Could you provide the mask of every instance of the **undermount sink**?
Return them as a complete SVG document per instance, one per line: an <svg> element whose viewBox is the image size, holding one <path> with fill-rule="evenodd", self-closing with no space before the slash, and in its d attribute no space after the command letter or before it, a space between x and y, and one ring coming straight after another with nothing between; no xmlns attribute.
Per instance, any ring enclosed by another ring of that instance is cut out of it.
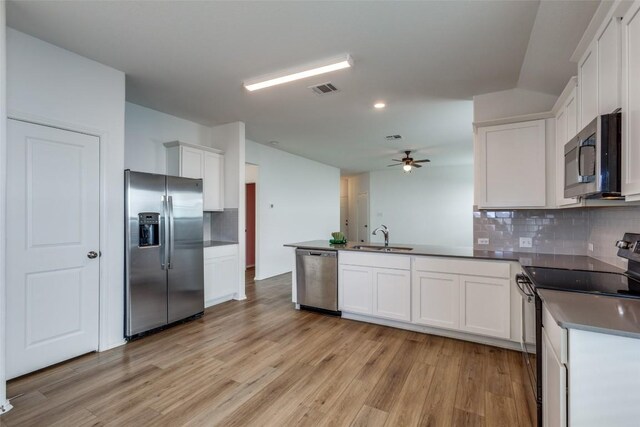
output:
<svg viewBox="0 0 640 427"><path fill-rule="evenodd" d="M407 247L394 247L390 246L386 247L382 246L364 245L358 245L353 247L353 249L360 250L368 250L384 252L404 252L413 250L413 248Z"/></svg>

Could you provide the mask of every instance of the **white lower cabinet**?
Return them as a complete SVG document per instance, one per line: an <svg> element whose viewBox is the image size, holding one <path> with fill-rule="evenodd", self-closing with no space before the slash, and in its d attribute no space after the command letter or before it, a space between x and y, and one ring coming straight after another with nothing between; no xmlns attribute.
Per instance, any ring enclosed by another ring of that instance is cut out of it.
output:
<svg viewBox="0 0 640 427"><path fill-rule="evenodd" d="M414 270L413 275L413 292L412 296L413 314L413 322L417 324L452 329L459 329L459 311L460 305L459 280L459 276L455 274L439 273L420 271Z"/></svg>
<svg viewBox="0 0 640 427"><path fill-rule="evenodd" d="M460 276L460 330L472 333L506 339L510 339L510 279L493 278L470 276Z"/></svg>
<svg viewBox="0 0 640 427"><path fill-rule="evenodd" d="M360 314L371 314L373 309L373 275L372 268L368 267L348 265L339 265L339 272L340 293L339 298L341 304L339 304L340 310Z"/></svg>
<svg viewBox="0 0 640 427"><path fill-rule="evenodd" d="M548 427L563 427L567 426L567 368L559 359L555 352L549 337L543 327L542 336L542 351L543 365L542 375L543 397L543 426Z"/></svg>
<svg viewBox="0 0 640 427"><path fill-rule="evenodd" d="M409 270L401 270L373 268L373 315L379 317L402 321L411 321L411 275Z"/></svg>
<svg viewBox="0 0 640 427"><path fill-rule="evenodd" d="M205 308L231 299L237 296L239 285L239 270L238 245L227 245L214 247L205 248L204 253L204 277L205 299Z"/></svg>

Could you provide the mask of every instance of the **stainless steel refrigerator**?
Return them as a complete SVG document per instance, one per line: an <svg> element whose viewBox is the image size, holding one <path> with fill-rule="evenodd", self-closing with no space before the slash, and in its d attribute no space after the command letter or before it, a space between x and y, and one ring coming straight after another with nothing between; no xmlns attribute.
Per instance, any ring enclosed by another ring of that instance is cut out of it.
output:
<svg viewBox="0 0 640 427"><path fill-rule="evenodd" d="M126 312L125 327L125 337L131 338L157 328L199 315L204 312L203 253L203 213L202 180L136 172L125 170L126 245L125 264L125 308Z"/></svg>

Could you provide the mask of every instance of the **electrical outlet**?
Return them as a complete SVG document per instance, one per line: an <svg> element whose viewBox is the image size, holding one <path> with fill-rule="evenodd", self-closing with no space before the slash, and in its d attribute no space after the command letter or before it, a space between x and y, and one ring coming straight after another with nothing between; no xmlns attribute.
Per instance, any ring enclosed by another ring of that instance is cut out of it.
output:
<svg viewBox="0 0 640 427"><path fill-rule="evenodd" d="M488 245L489 243L489 239L487 238L478 238L477 242L479 246L480 245Z"/></svg>
<svg viewBox="0 0 640 427"><path fill-rule="evenodd" d="M594 247L593 243L589 242L588 245L588 250L589 252L593 252L594 251Z"/></svg>
<svg viewBox="0 0 640 427"><path fill-rule="evenodd" d="M519 242L519 247L522 248L532 248L532 238L528 237L520 237Z"/></svg>

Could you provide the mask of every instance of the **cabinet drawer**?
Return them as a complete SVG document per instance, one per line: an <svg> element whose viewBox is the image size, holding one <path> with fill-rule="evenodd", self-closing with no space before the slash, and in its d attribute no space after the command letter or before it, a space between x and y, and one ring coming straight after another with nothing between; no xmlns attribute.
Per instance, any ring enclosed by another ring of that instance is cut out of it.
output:
<svg viewBox="0 0 640 427"><path fill-rule="evenodd" d="M338 259L340 264L373 267L398 269L409 270L411 266L411 257L406 255L384 254L367 253L347 251L340 251Z"/></svg>
<svg viewBox="0 0 640 427"><path fill-rule="evenodd" d="M561 363L567 364L567 330L560 327L551 315L547 308L543 305L543 316L542 323L550 344L553 350Z"/></svg>
<svg viewBox="0 0 640 427"><path fill-rule="evenodd" d="M232 256L237 255L238 249L238 244L232 244L228 245L216 246L204 248L204 259L216 258L226 256Z"/></svg>
<svg viewBox="0 0 640 427"><path fill-rule="evenodd" d="M497 277L510 279L510 266L508 262L499 262L472 260L456 259L433 257L419 257L417 256L413 258L413 266L416 271L426 271L446 273L461 274L476 276Z"/></svg>

